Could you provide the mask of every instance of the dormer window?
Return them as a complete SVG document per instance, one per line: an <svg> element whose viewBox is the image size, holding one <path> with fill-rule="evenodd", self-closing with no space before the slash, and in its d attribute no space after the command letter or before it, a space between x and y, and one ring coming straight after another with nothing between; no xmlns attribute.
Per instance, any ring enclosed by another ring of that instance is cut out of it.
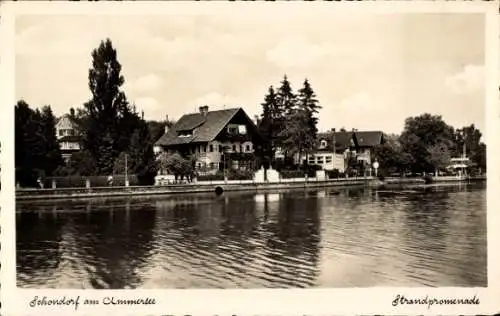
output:
<svg viewBox="0 0 500 316"><path fill-rule="evenodd" d="M321 140L320 144L320 148L322 149L327 147L327 141L325 140Z"/></svg>
<svg viewBox="0 0 500 316"><path fill-rule="evenodd" d="M184 131L179 131L178 134L179 137L191 137L193 135L193 131L191 130L188 130Z"/></svg>

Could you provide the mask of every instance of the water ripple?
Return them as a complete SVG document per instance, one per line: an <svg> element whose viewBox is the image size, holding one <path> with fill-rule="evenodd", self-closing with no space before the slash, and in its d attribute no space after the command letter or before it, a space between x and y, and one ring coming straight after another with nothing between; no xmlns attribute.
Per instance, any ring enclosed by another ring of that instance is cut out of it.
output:
<svg viewBox="0 0 500 316"><path fill-rule="evenodd" d="M216 198L206 195L182 197L100 200L87 202L47 203L20 203L16 206L17 226L17 257L18 285L22 287L81 288L280 288L394 286L486 286L486 190L484 186L448 186L435 191L386 197L368 189L347 189L333 196L326 191L294 191L271 194L232 193Z"/></svg>

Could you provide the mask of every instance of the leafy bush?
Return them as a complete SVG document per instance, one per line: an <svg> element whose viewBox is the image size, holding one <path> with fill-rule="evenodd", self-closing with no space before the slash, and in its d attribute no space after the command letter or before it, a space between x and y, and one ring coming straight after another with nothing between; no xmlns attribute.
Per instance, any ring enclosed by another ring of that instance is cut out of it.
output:
<svg viewBox="0 0 500 316"><path fill-rule="evenodd" d="M218 172L214 174L202 175L198 175L197 177L197 181L219 181L224 180L224 172L220 171L218 171Z"/></svg>
<svg viewBox="0 0 500 316"><path fill-rule="evenodd" d="M325 172L327 176L331 179L335 179L340 177L340 173L338 169L334 169L332 170L326 170Z"/></svg>
<svg viewBox="0 0 500 316"><path fill-rule="evenodd" d="M254 174L253 171L249 170L242 170L238 169L236 170L229 170L228 173L228 179L231 180L249 180L253 179Z"/></svg>
<svg viewBox="0 0 500 316"><path fill-rule="evenodd" d="M303 178L305 177L305 173L301 170L282 170L280 173L281 177L285 179L296 178Z"/></svg>

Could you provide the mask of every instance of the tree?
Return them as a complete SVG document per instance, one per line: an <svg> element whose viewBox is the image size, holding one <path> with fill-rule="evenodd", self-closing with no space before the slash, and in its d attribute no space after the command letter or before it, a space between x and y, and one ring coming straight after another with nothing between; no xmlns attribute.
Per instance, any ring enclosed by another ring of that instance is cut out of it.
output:
<svg viewBox="0 0 500 316"><path fill-rule="evenodd" d="M304 151L312 149L310 135L310 131L307 127L308 117L306 111L302 109L295 109L292 113L288 115L287 122L279 135L280 135L282 145L282 149L287 153L293 155L297 153L300 161Z"/></svg>
<svg viewBox="0 0 500 316"><path fill-rule="evenodd" d="M97 165L92 154L86 150L82 150L77 152L73 153L67 165L64 169L68 173L64 175L71 175L86 176L97 175Z"/></svg>
<svg viewBox="0 0 500 316"><path fill-rule="evenodd" d="M319 102L316 98L316 95L310 84L308 80L306 79L303 84L303 87L297 92L299 93L298 98L298 106L303 109L306 113L308 121L307 123L313 138L316 139L318 128L317 130L318 119L316 116L321 108Z"/></svg>
<svg viewBox="0 0 500 316"><path fill-rule="evenodd" d="M59 166L63 164L55 132L55 119L49 106L44 107L41 113L39 109L33 110L24 100L19 100L15 107L15 157L16 181L25 186L29 186L36 185L36 178L48 175L52 175Z"/></svg>
<svg viewBox="0 0 500 316"><path fill-rule="evenodd" d="M475 163L479 168L485 169L487 165L483 161L483 157L487 153L485 152L486 146L481 141L482 133L477 129L476 129L474 124L455 130L456 146L454 153L455 156L462 156L465 152L465 156L469 157L473 163Z"/></svg>
<svg viewBox="0 0 500 316"><path fill-rule="evenodd" d="M54 171L60 166L64 164L61 153L59 144L57 140L56 133L56 120L53 114L52 110L50 106L43 106L41 114L41 128L43 135L44 153L42 164L43 169L48 176L53 175Z"/></svg>
<svg viewBox="0 0 500 316"><path fill-rule="evenodd" d="M117 59L117 53L110 40L106 39L100 43L99 47L92 51L92 67L89 71L89 87L92 96L90 100L84 104L84 109L81 113L80 121L83 133L83 147L88 150L96 162L99 174L111 174L114 162L120 153L128 148L132 134L139 124L140 119L135 111L131 108L121 87L124 82L124 78L121 74L121 65Z"/></svg>
<svg viewBox="0 0 500 316"><path fill-rule="evenodd" d="M481 142L478 147L476 151L472 153L471 158L472 162L476 164L478 168L480 168L482 172L486 171L487 167L487 163L486 146L485 144Z"/></svg>
<svg viewBox="0 0 500 316"><path fill-rule="evenodd" d="M453 148L455 143L455 134L454 129L443 121L441 116L435 116L427 113L416 117L410 117L405 120L405 126L400 138L401 145L404 152L411 156L412 164L411 168L413 172L434 172L435 170L428 148L435 145L445 146L447 148Z"/></svg>
<svg viewBox="0 0 500 316"><path fill-rule="evenodd" d="M290 82L285 74L280 86L277 91L276 103L277 105L275 110L276 114L275 120L276 122L276 126L280 132L280 136L278 138L276 142L276 146L282 148L286 163L288 157L288 153L285 149L286 145L284 141L287 136L283 132L287 126L286 126L291 118L295 118L294 113L296 109L296 97L293 91Z"/></svg>
<svg viewBox="0 0 500 316"><path fill-rule="evenodd" d="M142 184L152 185L154 182L154 178L157 172L156 163L156 158L153 149L154 142L149 132L148 125L143 121L139 128L136 129L131 137L129 149L131 165L131 172L137 175L139 183Z"/></svg>
<svg viewBox="0 0 500 316"><path fill-rule="evenodd" d="M450 155L450 151L446 144L442 143L437 143L439 144L432 145L428 148L429 156L429 164L433 166L435 170L435 175L438 176L439 174L439 170L444 168L449 165L451 156Z"/></svg>
<svg viewBox="0 0 500 316"><path fill-rule="evenodd" d="M296 97L293 91L290 83L286 75L285 75L277 92L277 105L279 114L288 115L292 114L292 110L296 108Z"/></svg>
<svg viewBox="0 0 500 316"><path fill-rule="evenodd" d="M308 80L305 79L303 86L299 91L298 100L298 107L302 113L301 116L302 121L301 123L304 130L303 136L300 140L302 141L302 150L299 150L299 162L301 159L302 151L304 151L306 155L306 164L308 160L308 155L312 153L317 147L318 119L316 116L321 108L314 92Z"/></svg>
<svg viewBox="0 0 500 316"><path fill-rule="evenodd" d="M115 159L113 167L113 174L116 175L123 175L125 174L125 170L127 167L127 173L130 173L130 166L128 160L128 153L126 152L121 152L118 157Z"/></svg>
<svg viewBox="0 0 500 316"><path fill-rule="evenodd" d="M175 176L176 180L180 178L189 177L193 176L194 172L193 158L186 159L179 154L175 153L170 155L163 153L160 156L160 168Z"/></svg>
<svg viewBox="0 0 500 316"><path fill-rule="evenodd" d="M274 157L279 140L279 136L283 114L279 109L277 95L274 90L273 86L270 86L262 104L262 112L260 121L258 127L259 133L263 136L264 142L263 146L260 149L261 152L259 154L265 163L271 163Z"/></svg>

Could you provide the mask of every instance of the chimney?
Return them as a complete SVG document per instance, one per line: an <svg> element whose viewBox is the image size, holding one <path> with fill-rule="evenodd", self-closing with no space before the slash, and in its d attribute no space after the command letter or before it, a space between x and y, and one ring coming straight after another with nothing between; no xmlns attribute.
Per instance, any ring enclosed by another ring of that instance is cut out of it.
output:
<svg viewBox="0 0 500 316"><path fill-rule="evenodd" d="M206 116L207 112L208 114L209 107L206 105L204 106L199 107L199 109L200 113L204 116Z"/></svg>
<svg viewBox="0 0 500 316"><path fill-rule="evenodd" d="M168 133L169 129L169 122L168 115L166 115L165 120L165 134Z"/></svg>
<svg viewBox="0 0 500 316"><path fill-rule="evenodd" d="M336 131L336 129L335 128L331 128L331 132L335 133Z"/></svg>

